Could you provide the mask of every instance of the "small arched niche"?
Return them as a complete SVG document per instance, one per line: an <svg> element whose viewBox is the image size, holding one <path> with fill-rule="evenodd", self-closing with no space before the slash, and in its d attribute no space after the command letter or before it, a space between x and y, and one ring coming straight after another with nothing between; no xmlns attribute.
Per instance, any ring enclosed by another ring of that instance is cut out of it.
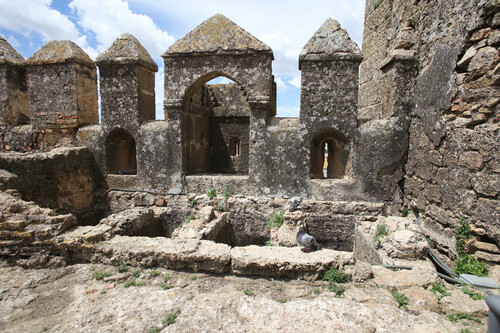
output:
<svg viewBox="0 0 500 333"><path fill-rule="evenodd" d="M119 174L123 175L130 174L135 175L137 172L136 145L134 138L129 132L120 128L110 132L106 139L105 150L106 148L106 158L107 174Z"/></svg>
<svg viewBox="0 0 500 333"><path fill-rule="evenodd" d="M312 140L310 154L310 179L342 179L346 177L347 164L348 164L350 152L349 141L342 133L334 130L325 130L315 135Z"/></svg>
<svg viewBox="0 0 500 333"><path fill-rule="evenodd" d="M221 73L212 73L199 79L186 93L184 100L182 133L183 155L183 169L186 174L248 174L250 109L246 92L242 86Z"/></svg>

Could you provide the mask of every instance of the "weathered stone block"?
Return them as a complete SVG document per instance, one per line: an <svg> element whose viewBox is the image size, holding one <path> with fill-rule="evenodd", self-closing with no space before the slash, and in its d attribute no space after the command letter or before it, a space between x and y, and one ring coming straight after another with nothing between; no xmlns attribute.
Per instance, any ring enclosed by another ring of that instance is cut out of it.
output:
<svg viewBox="0 0 500 333"><path fill-rule="evenodd" d="M234 274L241 275L261 275L275 277L282 277L308 279L313 280L317 278L331 266L340 267L354 263L352 253L330 250L321 250L304 254L299 247L290 248L282 247L270 247L248 246L246 247L235 247L231 249L231 268Z"/></svg>

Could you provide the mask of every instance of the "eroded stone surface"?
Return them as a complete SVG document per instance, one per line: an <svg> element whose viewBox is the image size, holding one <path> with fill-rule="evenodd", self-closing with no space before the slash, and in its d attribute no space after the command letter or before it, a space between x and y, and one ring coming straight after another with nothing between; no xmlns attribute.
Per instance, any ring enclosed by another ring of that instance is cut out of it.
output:
<svg viewBox="0 0 500 333"><path fill-rule="evenodd" d="M315 279L330 266L342 267L346 265L354 263L354 259L352 253L325 249L313 252L307 253L302 252L300 247L289 248L283 247L268 247L248 246L246 247L235 247L231 249L231 268L233 272L238 275L258 275L310 279Z"/></svg>

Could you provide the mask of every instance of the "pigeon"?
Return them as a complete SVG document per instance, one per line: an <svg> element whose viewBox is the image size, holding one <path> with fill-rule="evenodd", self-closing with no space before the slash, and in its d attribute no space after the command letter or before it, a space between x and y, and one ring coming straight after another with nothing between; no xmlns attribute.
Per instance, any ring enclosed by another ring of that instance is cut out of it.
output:
<svg viewBox="0 0 500 333"><path fill-rule="evenodd" d="M304 252L308 252L312 251L319 250L320 247L316 240L310 235L306 233L302 227L300 227L298 232L296 236L296 241L297 239L298 244L303 246L305 247L301 250Z"/></svg>
<svg viewBox="0 0 500 333"><path fill-rule="evenodd" d="M289 212L293 212L300 204L302 200L302 198L298 196L291 198L289 204Z"/></svg>

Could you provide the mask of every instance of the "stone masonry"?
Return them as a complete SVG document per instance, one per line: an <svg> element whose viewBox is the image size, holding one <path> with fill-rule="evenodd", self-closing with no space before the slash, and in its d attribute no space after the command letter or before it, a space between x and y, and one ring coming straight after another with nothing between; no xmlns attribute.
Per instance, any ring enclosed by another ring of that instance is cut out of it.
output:
<svg viewBox="0 0 500 333"><path fill-rule="evenodd" d="M166 197L181 194L200 195L213 188L219 193L230 190L232 195L283 198L299 195L308 200L353 202L365 202L384 205L384 215L397 214L404 205L414 211L425 233L453 257L456 252L453 231L460 218L466 218L474 227L478 256L490 261L497 260L498 253L482 243L497 245L500 241L500 223L498 215L499 175L498 81L500 58L498 52L499 2L495 0L438 1L366 0L363 53L336 20L328 19L309 40L300 54L299 64L302 74L300 118L276 118L276 86L272 72L272 49L221 14L211 17L175 43L162 55L165 66L165 120L154 120L154 76L157 66L141 43L130 34L122 35L96 59L100 74L102 122L97 124L97 89L95 64L78 46L69 41L49 42L25 62L4 39L0 39L0 67L1 145L3 151L43 151L60 145L88 147L91 156L84 165L96 167L89 191L93 193L113 187L129 191L145 191ZM261 244L267 237L263 218L254 225L242 219L232 226L248 232L237 241ZM14 166L7 154L1 157L8 172L18 175L24 175L24 167ZM228 85L206 85L209 80L222 76L234 81ZM314 227L314 232L327 234L342 219L326 228ZM24 110L30 105L30 124L18 126L28 119ZM354 220L350 219L344 229L351 234ZM23 75L23 65L27 65L27 84Z"/></svg>

